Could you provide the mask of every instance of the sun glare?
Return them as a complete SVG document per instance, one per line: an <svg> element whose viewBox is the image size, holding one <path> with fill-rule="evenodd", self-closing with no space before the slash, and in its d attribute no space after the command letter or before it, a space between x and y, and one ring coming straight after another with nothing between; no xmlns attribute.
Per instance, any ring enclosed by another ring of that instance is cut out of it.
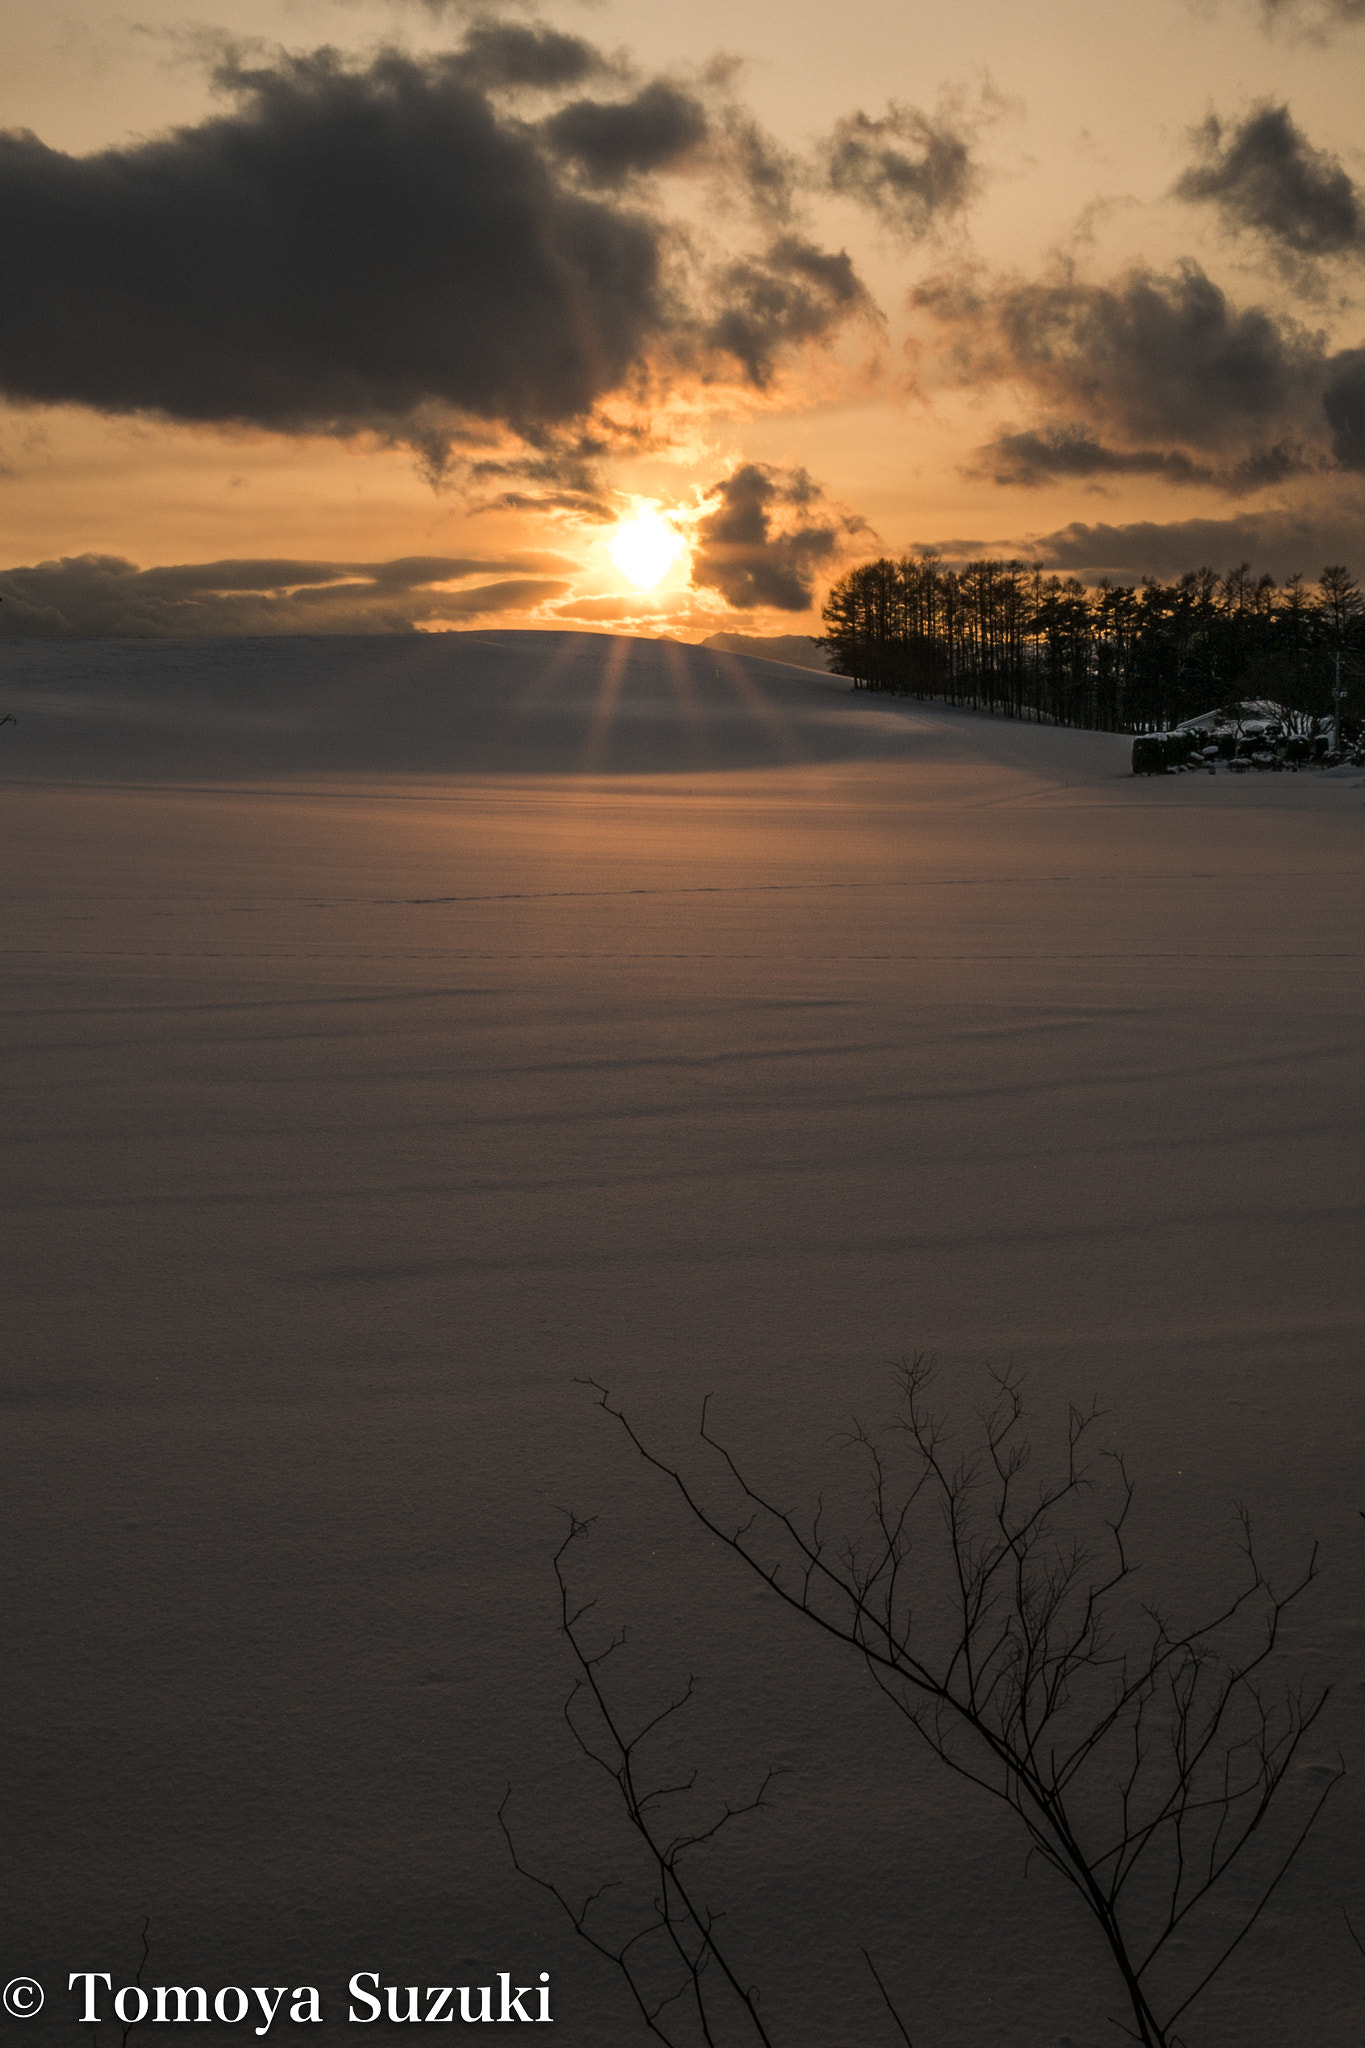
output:
<svg viewBox="0 0 1365 2048"><path fill-rule="evenodd" d="M684 540L675 527L652 506L643 505L617 527L608 544L608 553L615 567L639 590L653 589L663 580L685 549Z"/></svg>

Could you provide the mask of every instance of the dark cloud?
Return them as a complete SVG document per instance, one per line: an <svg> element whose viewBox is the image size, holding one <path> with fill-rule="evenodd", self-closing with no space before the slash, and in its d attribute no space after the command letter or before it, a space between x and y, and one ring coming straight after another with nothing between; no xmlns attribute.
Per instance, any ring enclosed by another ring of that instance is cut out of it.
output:
<svg viewBox="0 0 1365 2048"><path fill-rule="evenodd" d="M966 206L979 189L980 177L972 157L970 139L945 115L931 118L918 110L891 102L885 115L877 120L858 110L840 119L825 147L825 174L829 189L864 204L889 228L915 241Z"/></svg>
<svg viewBox="0 0 1365 2048"><path fill-rule="evenodd" d="M1292 120L1288 107L1266 102L1229 127L1211 114L1196 133L1199 160L1182 175L1174 190L1185 200L1212 204L1229 231L1255 233L1279 256L1322 258L1365 248L1365 211L1352 180L1336 158L1313 147Z"/></svg>
<svg viewBox="0 0 1365 2048"><path fill-rule="evenodd" d="M1333 456L1342 469L1365 472L1365 347L1341 352L1329 360L1323 404L1332 435Z"/></svg>
<svg viewBox="0 0 1365 2048"><path fill-rule="evenodd" d="M467 30L453 67L460 76L481 89L516 88L548 91L574 86L617 69L591 43L542 24L523 24L488 18L474 22Z"/></svg>
<svg viewBox="0 0 1365 2048"><path fill-rule="evenodd" d="M974 552L1023 553L1046 568L1094 579L1106 574L1130 582L1147 575L1169 579L1204 563L1222 568L1249 560L1281 579L1300 570L1313 576L1324 562L1360 560L1362 507L1358 500L1344 499L1337 504L1300 511L1266 511L1228 519L1196 518L1172 522L1138 522L1118 525L1073 522L1051 533L1005 544L971 543Z"/></svg>
<svg viewBox="0 0 1365 2048"><path fill-rule="evenodd" d="M795 613L811 605L816 570L835 559L847 535L862 529L862 523L836 512L804 470L784 472L763 464L746 464L735 471L717 487L720 499L717 509L699 523L691 573L696 585L715 589L736 609L764 606Z"/></svg>
<svg viewBox="0 0 1365 2048"><path fill-rule="evenodd" d="M780 356L797 345L826 340L855 313L870 313L873 305L846 252L827 253L796 234L777 237L762 255L740 258L726 267L720 280L724 309L710 326L706 338L710 346L736 359L750 383L762 389L771 382Z"/></svg>
<svg viewBox="0 0 1365 2048"><path fill-rule="evenodd" d="M634 176L674 168L697 154L710 139L711 128L706 109L696 97L666 80L654 80L631 99L614 101L577 100L562 107L544 123L544 132L555 152L573 160L585 180L598 187L618 188Z"/></svg>
<svg viewBox="0 0 1365 2048"><path fill-rule="evenodd" d="M1068 478L1098 481L1108 477L1151 475L1178 485L1214 485L1235 493L1248 493L1278 483L1313 466L1297 448L1273 444L1231 464L1216 465L1197 461L1180 449L1122 449L1104 445L1084 428L1073 424L1002 433L978 452L979 469L1000 484L1036 486Z"/></svg>
<svg viewBox="0 0 1365 2048"><path fill-rule="evenodd" d="M1170 481L1182 483L1208 483L1213 473L1207 465L1197 463L1183 452L1145 449L1121 450L1103 445L1081 426L1067 425L1002 433L977 453L982 470L998 483L1035 486L1066 478L1090 479L1117 475L1159 475Z"/></svg>
<svg viewBox="0 0 1365 2048"><path fill-rule="evenodd" d="M728 199L738 191L751 211L774 227L790 222L796 193L807 172L800 159L781 147L743 107L731 100L721 105L713 121L714 153Z"/></svg>
<svg viewBox="0 0 1365 2048"><path fill-rule="evenodd" d="M447 469L453 439L482 422L509 428L539 449L613 397L706 369L707 334L758 383L770 381L778 352L820 338L866 302L848 259L770 230L784 190L781 159L717 85L714 118L699 96L660 80L618 100L581 98L530 121L500 95L565 90L594 75L624 74L580 39L545 28L482 20L454 53L423 59L388 50L361 67L328 50L248 66L241 55L225 57L214 76L230 110L164 137L77 158L25 133L0 134L0 390L11 398L292 432L377 432L416 446L434 477ZM752 193L770 245L755 255L705 261L640 180L708 145L711 172Z"/></svg>
<svg viewBox="0 0 1365 2048"><path fill-rule="evenodd" d="M574 523L606 523L617 518L617 507L606 493L549 488L531 491L512 489L493 494L474 506L475 511L523 511L539 514L564 514Z"/></svg>
<svg viewBox="0 0 1365 2048"><path fill-rule="evenodd" d="M1316 38L1323 39L1338 27L1357 25L1365 21L1365 0L1261 0L1263 17L1268 25L1284 24L1292 28L1302 28Z"/></svg>
<svg viewBox="0 0 1365 2048"><path fill-rule="evenodd" d="M913 300L939 327L942 365L962 384L1007 384L1026 391L1054 417L1031 429L1005 432L980 453L985 468L1003 481L1034 483L1064 477L1147 474L1244 493L1307 471L1347 463L1359 414L1352 354L1328 358L1321 336L1260 305L1237 307L1197 264L1186 260L1163 274L1139 264L1110 282L1087 281L1066 265L1042 280L940 277L918 287Z"/></svg>
<svg viewBox="0 0 1365 2048"><path fill-rule="evenodd" d="M1237 309L1197 264L1186 260L1165 275L1137 265L1112 283L1087 282L1068 268L1045 280L1005 280L982 291L969 282L931 281L917 289L914 300L942 325L952 359L965 382L1005 379L1028 386L1082 418L1105 423L1139 445L1173 441L1195 448L1217 448L1250 432L1312 413L1321 381L1321 348L1312 335L1258 306Z"/></svg>
<svg viewBox="0 0 1365 2048"><path fill-rule="evenodd" d="M85 555L0 571L0 636L181 638L229 635L405 632L421 624L529 608L568 591L564 573L579 566L568 557L551 552L497 558L409 557L378 563L329 563L275 559L171 565L142 569L120 557ZM471 583L470 578L491 576L502 580ZM463 582L463 589L438 587Z"/></svg>
<svg viewBox="0 0 1365 2048"><path fill-rule="evenodd" d="M642 218L561 189L529 136L504 123L452 66L385 55L361 73L325 53L223 78L239 110L163 139L75 160L25 134L0 136L0 262L7 284L0 324L0 383L11 396L124 411L150 409L187 421L242 421L283 429L352 427L402 419L431 402L511 424L571 418L624 378L663 322L657 229Z"/></svg>
<svg viewBox="0 0 1365 2048"><path fill-rule="evenodd" d="M521 509L533 502L545 509L571 510L575 516L603 522L616 516L617 501L599 470L600 457L607 451L596 437L577 435L537 445L520 453L466 458L464 465L465 480L472 491L480 495L478 510Z"/></svg>
<svg viewBox="0 0 1365 2048"><path fill-rule="evenodd" d="M1214 478L1220 487L1234 494L1245 494L1280 484L1291 478L1325 466L1297 445L1276 443L1255 450L1238 461L1225 466Z"/></svg>

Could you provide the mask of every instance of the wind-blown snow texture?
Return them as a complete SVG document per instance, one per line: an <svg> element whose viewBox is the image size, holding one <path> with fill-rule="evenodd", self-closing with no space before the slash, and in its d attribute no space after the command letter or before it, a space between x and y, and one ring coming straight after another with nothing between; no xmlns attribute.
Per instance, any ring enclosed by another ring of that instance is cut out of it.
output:
<svg viewBox="0 0 1365 2048"><path fill-rule="evenodd" d="M639 1637L622 1678L655 1703L693 1669L704 1679L695 1742L735 1793L769 1760L791 1766L772 1808L716 1867L716 1894L786 2043L871 2048L893 2037L858 1950L869 1945L926 2048L1111 2040L1097 1947L995 1816L913 1754L858 1679L736 1579L624 1451L573 1375L605 1378L660 1439L684 1447L700 1399L795 1500L816 1487L835 1429L889 1407L888 1361L917 1345L940 1353L945 1398L976 1399L983 1361L1027 1365L1043 1412L1097 1393L1142 1482L1137 1543L1178 1598L1221 1579L1238 1498L1286 1565L1318 1534L1327 1566L1289 1647L1339 1692L1308 1766L1359 1750L1362 1685L1362 795L1314 776L1133 781L1126 742L852 699L836 680L660 643L493 633L409 642L5 646L0 691L8 958L5 1187L6 1960L50 1987L25 2044L71 2037L70 1970L132 1975L149 1914L152 1983L321 1985L333 2040L344 2028L350 1972L433 1985L553 1976L559 2048L615 2048L641 2037L619 1989L509 1867L493 1816L508 1782L524 1852L550 1871L610 1876L615 1824L573 1761L558 1712L568 1681L548 1562L566 1507L602 1517L584 1560L604 1617ZM1365 1976L1340 1914L1365 1924L1359 1782L1348 1786L1189 2038L1207 2048L1355 2047Z"/></svg>

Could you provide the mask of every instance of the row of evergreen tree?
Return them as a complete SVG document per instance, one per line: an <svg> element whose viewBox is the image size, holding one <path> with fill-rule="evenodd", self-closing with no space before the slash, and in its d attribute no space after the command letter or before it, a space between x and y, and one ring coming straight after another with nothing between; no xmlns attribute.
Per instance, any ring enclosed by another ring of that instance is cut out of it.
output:
<svg viewBox="0 0 1365 2048"><path fill-rule="evenodd" d="M1315 587L1296 574L1282 584L1243 565L1223 577L1205 567L1170 585L1145 578L1140 587L1102 581L1095 589L1018 561L978 560L954 570L925 554L863 563L835 583L823 611L831 669L867 689L938 698L1014 716L1113 731L1151 731L1237 700L1272 699L1306 718L1330 717L1336 687L1355 705L1365 669L1365 599L1355 578L1341 565L1325 567Z"/></svg>

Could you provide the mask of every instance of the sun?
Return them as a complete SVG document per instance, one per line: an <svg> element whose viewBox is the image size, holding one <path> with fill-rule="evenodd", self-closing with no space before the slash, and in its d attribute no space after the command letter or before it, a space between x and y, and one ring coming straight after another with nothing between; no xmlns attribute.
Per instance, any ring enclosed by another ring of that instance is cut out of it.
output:
<svg viewBox="0 0 1365 2048"><path fill-rule="evenodd" d="M614 565L638 590L651 590L661 582L685 550L685 542L675 526L666 519L652 503L646 501L618 525L608 544L608 553Z"/></svg>

